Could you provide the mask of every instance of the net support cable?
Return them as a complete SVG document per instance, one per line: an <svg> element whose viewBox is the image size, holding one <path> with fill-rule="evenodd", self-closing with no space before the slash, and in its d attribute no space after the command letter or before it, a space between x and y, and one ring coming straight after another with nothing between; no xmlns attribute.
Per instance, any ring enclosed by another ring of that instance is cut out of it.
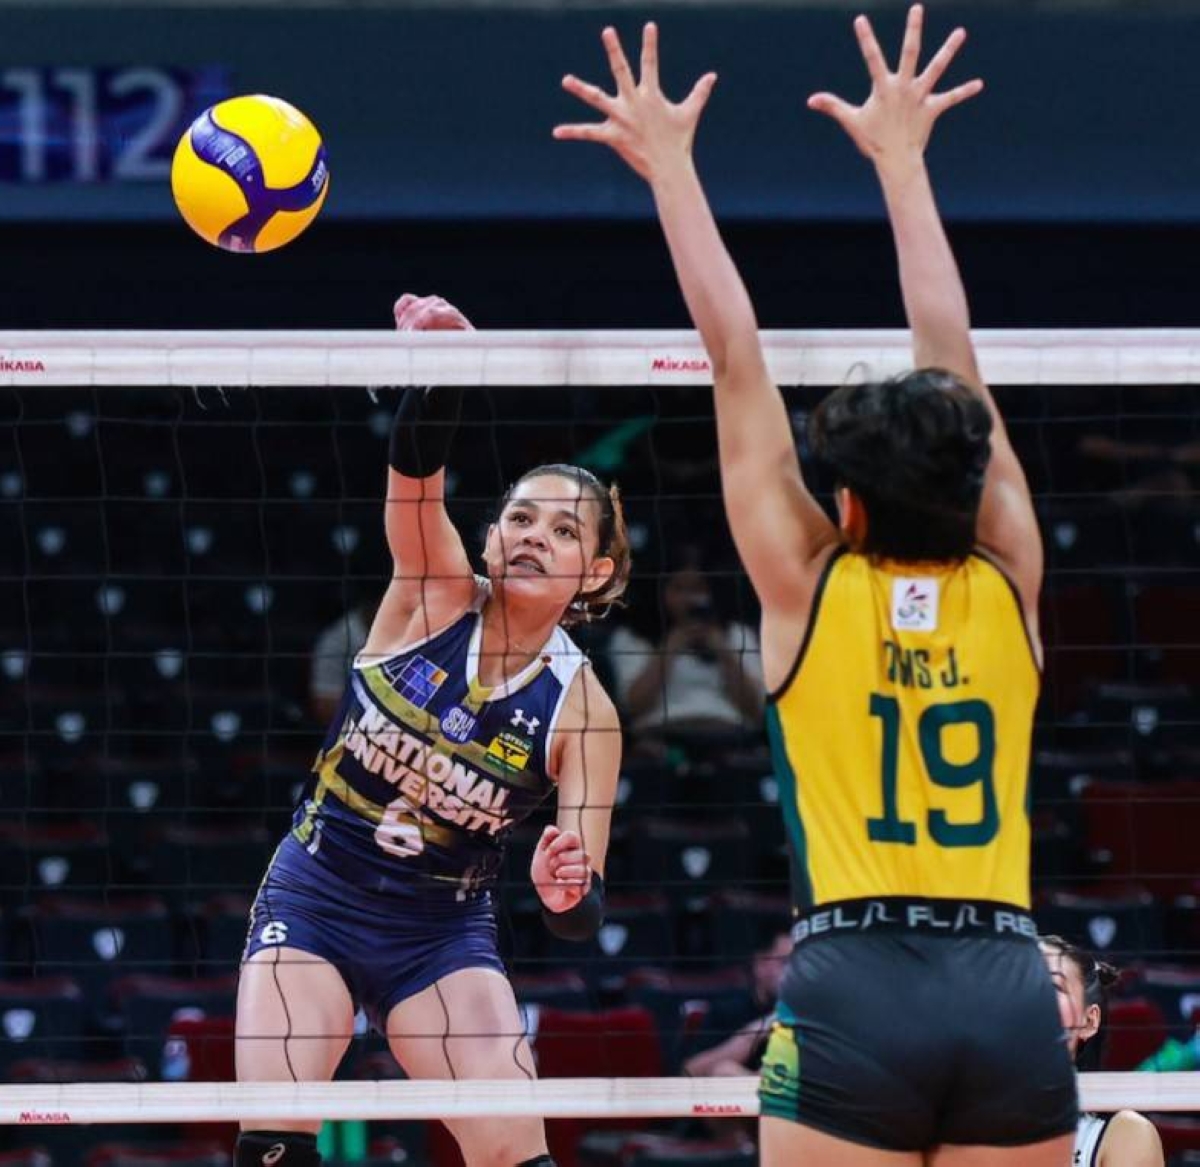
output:
<svg viewBox="0 0 1200 1167"><path fill-rule="evenodd" d="M38 1125L257 1121L274 1119L379 1120L537 1116L559 1118L751 1117L758 1114L757 1078L605 1078L502 1081L346 1081L327 1083L121 1083L0 1086L0 1125ZM1200 1072L1142 1073L1089 1073L1080 1076L1081 1104L1086 1111L1107 1112L1125 1108L1156 1112L1200 1110Z"/></svg>
<svg viewBox="0 0 1200 1167"><path fill-rule="evenodd" d="M230 387L457 385L491 387L515 386L702 385L712 381L703 345L692 331L509 331L398 333L391 331L196 331L0 331L0 384L13 386ZM983 372L990 384L1098 384L1159 385L1200 383L1200 330L979 330L974 334ZM866 377L886 376L912 367L911 336L906 330L766 331L762 334L770 371L779 385L841 385L859 368Z"/></svg>

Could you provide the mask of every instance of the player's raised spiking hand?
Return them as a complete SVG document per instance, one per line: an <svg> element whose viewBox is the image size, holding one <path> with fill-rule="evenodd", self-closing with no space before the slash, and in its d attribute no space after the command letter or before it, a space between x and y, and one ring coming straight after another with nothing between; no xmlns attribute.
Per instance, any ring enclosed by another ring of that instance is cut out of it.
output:
<svg viewBox="0 0 1200 1167"><path fill-rule="evenodd" d="M393 310L396 329L400 331L473 331L474 327L460 310L441 297L436 295L420 296L406 292L395 302Z"/></svg>
<svg viewBox="0 0 1200 1167"><path fill-rule="evenodd" d="M563 78L562 87L604 116L604 122L558 125L553 132L556 139L597 142L611 146L637 174L652 184L661 168L690 161L696 126L717 79L715 73L707 73L698 80L687 97L680 104L669 101L660 88L658 62L658 29L653 22L644 27L639 78L635 79L616 32L611 26L603 29L602 38L616 87L615 96L570 74Z"/></svg>
<svg viewBox="0 0 1200 1167"><path fill-rule="evenodd" d="M867 158L881 169L902 167L923 156L934 123L945 111L977 95L984 87L978 78L939 93L934 91L964 42L967 34L961 27L954 30L920 73L917 69L920 58L924 9L919 3L909 9L905 34L896 71L891 71L867 16L858 16L853 25L873 87L864 104L857 106L824 91L810 96L808 107L837 121Z"/></svg>

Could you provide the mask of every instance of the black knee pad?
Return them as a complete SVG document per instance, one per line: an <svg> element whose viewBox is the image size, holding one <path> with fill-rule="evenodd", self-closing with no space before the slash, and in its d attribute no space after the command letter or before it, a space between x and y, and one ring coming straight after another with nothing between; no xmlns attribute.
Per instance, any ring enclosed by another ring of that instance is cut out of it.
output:
<svg viewBox="0 0 1200 1167"><path fill-rule="evenodd" d="M556 1167L554 1160L548 1155L540 1155L534 1158L523 1161L515 1165L515 1167Z"/></svg>
<svg viewBox="0 0 1200 1167"><path fill-rule="evenodd" d="M250 1131L240 1133L235 1150L234 1167L320 1167L322 1160L316 1148L316 1135L299 1132Z"/></svg>

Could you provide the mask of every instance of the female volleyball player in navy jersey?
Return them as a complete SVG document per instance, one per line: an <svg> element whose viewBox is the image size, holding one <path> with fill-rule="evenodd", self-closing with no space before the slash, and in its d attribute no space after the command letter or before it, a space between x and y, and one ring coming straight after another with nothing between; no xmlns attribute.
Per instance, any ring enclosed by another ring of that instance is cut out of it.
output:
<svg viewBox="0 0 1200 1167"><path fill-rule="evenodd" d="M385 524L395 569L315 765L313 781L262 883L253 908L238 996L236 1067L241 1081L330 1080L348 1045L357 1005L384 1034L410 1078L530 1079L535 1073L515 1001L497 952L494 889L507 833L556 790L557 817L538 842L531 871L549 929L572 940L594 936L602 920L604 863L622 742L615 708L562 625L603 614L625 589L631 563L619 498L585 470L560 464L533 469L506 492L485 543L486 578L477 577L444 505L445 463L460 404L461 390L407 390L392 430ZM550 1165L540 1118L448 1121L469 1167ZM313 1123L265 1122L239 1136L236 1167L317 1165ZM395 307L401 329L470 329L463 314L440 298L404 296Z"/></svg>
<svg viewBox="0 0 1200 1167"><path fill-rule="evenodd" d="M1079 1070L1098 1070L1106 1038L1109 993L1119 976L1118 970L1059 936L1044 936L1040 944L1057 995L1060 1017L1072 1058ZM1163 1167L1164 1159L1161 1141L1153 1124L1134 1110L1122 1110L1110 1115L1082 1114L1078 1122L1072 1167Z"/></svg>
<svg viewBox="0 0 1200 1167"><path fill-rule="evenodd" d="M912 7L897 70L890 70L866 18L854 22L873 88L860 108L823 93L809 104L837 121L876 167L893 230L918 370L887 381L846 384L823 400L810 421L813 446L836 474L839 523L835 526L804 484L786 405L768 372L750 299L718 233L690 155L696 126L716 79L709 73L680 105L667 102L658 83L657 29L644 30L640 76L635 78L613 29L603 32L617 94L568 77L563 86L602 115L602 123L557 127L556 136L610 145L651 187L682 291L711 359L724 503L738 551L760 601L768 725L791 848L795 941L762 1071L762 1162L771 1167L807 1162L827 1167L904 1165L1068 1167L1077 1115L1075 1082L1029 909L1028 758L1041 661L1036 617L1043 549L1025 477L975 362L965 296L924 165L924 149L936 118L981 89L979 81L935 91L965 35L957 30L919 73L922 9Z"/></svg>

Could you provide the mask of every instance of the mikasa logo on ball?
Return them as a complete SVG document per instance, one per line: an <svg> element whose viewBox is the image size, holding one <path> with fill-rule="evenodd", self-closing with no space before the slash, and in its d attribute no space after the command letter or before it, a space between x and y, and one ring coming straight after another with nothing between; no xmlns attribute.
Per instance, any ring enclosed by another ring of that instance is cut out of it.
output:
<svg viewBox="0 0 1200 1167"><path fill-rule="evenodd" d="M898 631L935 631L937 627L940 589L939 581L933 578L901 578L894 579L892 587L891 624Z"/></svg>

